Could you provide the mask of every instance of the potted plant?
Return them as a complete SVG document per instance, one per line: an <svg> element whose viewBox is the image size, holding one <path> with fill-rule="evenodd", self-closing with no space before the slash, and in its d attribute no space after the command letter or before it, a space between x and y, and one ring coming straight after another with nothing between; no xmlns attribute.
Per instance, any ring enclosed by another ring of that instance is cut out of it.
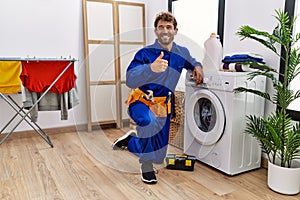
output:
<svg viewBox="0 0 300 200"><path fill-rule="evenodd" d="M295 91L290 89L290 84L300 73L300 53L299 49L295 44L300 38L300 33L293 35L293 28L296 18L290 19L287 13L279 9L275 11L275 17L278 22L278 24L272 33L257 30L247 25L240 27L237 33L241 40L248 39L252 39L260 43L272 51L277 55L281 57L285 64L284 73L277 70L270 66L252 61L247 63L260 69L249 73L249 79L253 79L256 76L264 76L271 81L274 89L273 93L267 91L265 92L249 89L242 87L236 88L234 92L249 92L260 96L277 106L276 110L266 117L249 115L247 121L245 132L254 136L260 142L263 152L268 156L268 186L273 190L285 194L297 194L300 190L300 167L296 166L300 157L300 123L292 121L291 117L287 114L287 109L291 102L300 97L300 90ZM277 47L280 45L284 53L281 54ZM275 171L279 169L287 170L283 172ZM290 171L296 174L289 175Z"/></svg>

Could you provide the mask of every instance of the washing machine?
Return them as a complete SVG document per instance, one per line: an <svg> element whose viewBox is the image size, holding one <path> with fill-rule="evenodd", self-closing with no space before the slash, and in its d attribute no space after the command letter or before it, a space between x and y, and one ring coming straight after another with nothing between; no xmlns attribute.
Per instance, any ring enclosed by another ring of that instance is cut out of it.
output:
<svg viewBox="0 0 300 200"><path fill-rule="evenodd" d="M261 149L257 140L249 134L244 133L246 125L246 115L255 115L260 116L264 115L264 107L265 103L264 99L256 95L249 93L234 93L233 89L240 86L248 88L265 91L266 83L265 77L256 77L252 80L248 80L247 72L226 72L222 71L208 72L204 72L204 84L196 85L194 80L190 79L191 72L189 70L186 75L185 90L185 112L184 135L184 153L195 156L197 160L202 162L229 175L233 175L254 169L259 168L261 164Z"/></svg>

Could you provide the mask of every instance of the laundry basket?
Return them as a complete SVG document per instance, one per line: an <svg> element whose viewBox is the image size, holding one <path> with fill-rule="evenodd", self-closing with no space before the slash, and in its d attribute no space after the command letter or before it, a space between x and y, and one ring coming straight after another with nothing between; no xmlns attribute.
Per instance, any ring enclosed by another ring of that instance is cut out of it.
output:
<svg viewBox="0 0 300 200"><path fill-rule="evenodd" d="M169 144L170 144L181 149L183 149L183 144L184 120L184 92L180 91L176 91L174 92L175 96L175 116L171 118L170 129L169 140Z"/></svg>

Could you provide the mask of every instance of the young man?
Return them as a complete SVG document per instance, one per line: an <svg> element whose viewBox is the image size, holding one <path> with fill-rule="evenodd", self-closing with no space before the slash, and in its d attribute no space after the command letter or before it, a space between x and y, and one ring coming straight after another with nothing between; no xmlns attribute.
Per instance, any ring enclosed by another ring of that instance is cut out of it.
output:
<svg viewBox="0 0 300 200"><path fill-rule="evenodd" d="M170 121L171 113L171 95L174 91L179 79L183 68L193 71L191 78L196 78L196 84L202 83L203 77L202 65L191 56L187 48L177 45L173 40L178 31L177 26L177 22L174 16L168 12L162 12L157 15L154 24L155 29L154 32L157 37L154 44L145 47L138 51L128 67L126 75L126 85L133 89L128 99L128 111L130 116L137 125L137 136L135 131L130 131L126 134L115 141L113 144L113 150L126 147L131 152L137 155L141 164L141 177L142 181L149 184L153 184L157 182L156 176L153 167L153 163L159 164L163 162L166 155L169 136Z"/></svg>

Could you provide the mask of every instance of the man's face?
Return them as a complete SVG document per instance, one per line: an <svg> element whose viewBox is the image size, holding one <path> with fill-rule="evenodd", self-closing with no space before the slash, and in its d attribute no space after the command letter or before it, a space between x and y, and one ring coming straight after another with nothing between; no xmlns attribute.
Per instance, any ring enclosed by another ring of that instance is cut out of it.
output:
<svg viewBox="0 0 300 200"><path fill-rule="evenodd" d="M159 22L158 20L157 28L155 29L155 33L157 37L160 44L164 46L167 46L173 42L174 38L174 37L177 33L177 27L175 30L173 24L170 22L160 20Z"/></svg>

